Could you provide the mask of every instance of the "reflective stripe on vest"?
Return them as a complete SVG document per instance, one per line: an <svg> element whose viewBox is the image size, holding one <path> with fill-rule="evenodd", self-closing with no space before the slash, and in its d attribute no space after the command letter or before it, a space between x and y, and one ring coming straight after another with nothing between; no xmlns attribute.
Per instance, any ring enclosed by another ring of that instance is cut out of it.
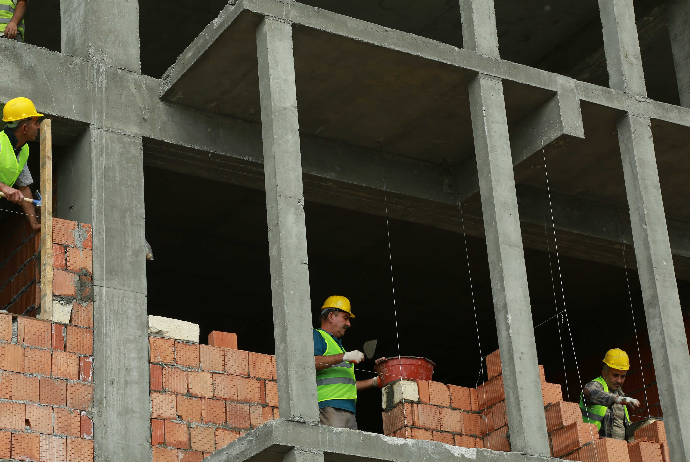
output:
<svg viewBox="0 0 690 462"><path fill-rule="evenodd" d="M10 0L0 0L0 33L4 33L7 25L10 21L14 13L15 9L15 4ZM17 25L17 29L19 33L20 37L17 37L18 40L22 42L24 41L25 29L25 24L23 18L22 21Z"/></svg>
<svg viewBox="0 0 690 462"><path fill-rule="evenodd" d="M319 402L336 399L341 399L356 400L357 396L356 382L353 363L343 362L316 372L317 394ZM327 347L322 356L330 356L345 353L345 350L340 347L330 334L320 329L316 329L324 340Z"/></svg>
<svg viewBox="0 0 690 462"><path fill-rule="evenodd" d="M13 186L24 167L25 166L29 156L29 149L28 144L24 144L20 150L19 161L17 158L12 145L6 133L3 130L0 134L0 182L9 186Z"/></svg>
<svg viewBox="0 0 690 462"><path fill-rule="evenodd" d="M608 407L599 405L586 405L584 402L584 395L583 393L579 404L583 418L583 422L597 425L598 431L601 431L601 423L605 416ZM604 392L608 393L609 389L607 383L601 376L592 381L595 381L602 385ZM626 422L630 422L627 406L624 405Z"/></svg>

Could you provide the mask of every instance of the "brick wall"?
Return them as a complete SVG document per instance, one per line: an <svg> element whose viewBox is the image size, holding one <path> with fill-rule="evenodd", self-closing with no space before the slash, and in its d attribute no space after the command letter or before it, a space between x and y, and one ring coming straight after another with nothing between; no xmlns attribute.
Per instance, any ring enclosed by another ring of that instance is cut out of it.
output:
<svg viewBox="0 0 690 462"><path fill-rule="evenodd" d="M278 396L276 378L276 365L274 356L238 350L235 335L214 331L209 337L208 345L162 337L150 337L151 398L152 412L151 417L153 456L154 462L199 461L243 435L246 431L278 416Z"/></svg>
<svg viewBox="0 0 690 462"><path fill-rule="evenodd" d="M33 231L23 215L12 215L0 227L0 309L15 314L35 314L35 309L40 303L40 289L37 282L40 278L40 271L37 256L40 238L40 234Z"/></svg>

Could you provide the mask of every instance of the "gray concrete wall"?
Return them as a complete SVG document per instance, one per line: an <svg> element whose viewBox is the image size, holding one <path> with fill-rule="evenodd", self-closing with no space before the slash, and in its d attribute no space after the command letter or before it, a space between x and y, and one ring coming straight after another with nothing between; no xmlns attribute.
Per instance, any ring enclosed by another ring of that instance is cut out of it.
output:
<svg viewBox="0 0 690 462"><path fill-rule="evenodd" d="M672 0L669 4L667 13L669 32L670 36L680 100L680 104L685 107L690 107L690 0Z"/></svg>

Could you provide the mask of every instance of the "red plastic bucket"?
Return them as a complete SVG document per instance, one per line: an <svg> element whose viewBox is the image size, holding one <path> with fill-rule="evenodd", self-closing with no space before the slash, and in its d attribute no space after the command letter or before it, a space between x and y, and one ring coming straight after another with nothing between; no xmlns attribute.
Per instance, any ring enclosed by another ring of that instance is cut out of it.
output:
<svg viewBox="0 0 690 462"><path fill-rule="evenodd" d="M411 380L431 380L435 364L427 358L408 356L399 357L381 358L376 361L375 365L375 369L379 376L383 386L400 379Z"/></svg>

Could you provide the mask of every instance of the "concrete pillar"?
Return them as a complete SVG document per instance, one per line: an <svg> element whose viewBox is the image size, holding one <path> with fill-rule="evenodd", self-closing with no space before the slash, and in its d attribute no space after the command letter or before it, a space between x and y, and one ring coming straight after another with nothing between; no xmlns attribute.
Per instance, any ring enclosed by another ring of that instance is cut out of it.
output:
<svg viewBox="0 0 690 462"><path fill-rule="evenodd" d="M690 358L681 310L655 157L650 118L628 115L618 121L618 132L636 256L656 376L669 445L670 456L672 461L690 461L690 402L687 398L690 394Z"/></svg>
<svg viewBox="0 0 690 462"><path fill-rule="evenodd" d="M510 438L512 450L533 455L550 456L539 374L537 356L521 234L508 128L502 84L501 79L480 74L469 86L473 130L494 304L505 389Z"/></svg>
<svg viewBox="0 0 690 462"><path fill-rule="evenodd" d="M139 26L139 7L138 0L60 0L61 49L63 53L99 62L103 64L128 70L139 73L141 69L140 61Z"/></svg>
<svg viewBox="0 0 690 462"><path fill-rule="evenodd" d="M646 96L646 89L633 4L633 0L599 0L600 15L603 28L604 45L610 84L610 88L621 91L641 96Z"/></svg>
<svg viewBox="0 0 690 462"><path fill-rule="evenodd" d="M673 54L681 106L690 108L690 0L673 0L668 4L667 16L670 36Z"/></svg>
<svg viewBox="0 0 690 462"><path fill-rule="evenodd" d="M310 422L318 422L318 414L311 320L311 309L302 174L291 25L266 17L257 29L258 67L260 94L268 228L276 356L281 417L301 419Z"/></svg>
<svg viewBox="0 0 690 462"><path fill-rule="evenodd" d="M494 4L494 0L460 0L463 40L463 48L474 51L487 56L499 58L499 48Z"/></svg>

